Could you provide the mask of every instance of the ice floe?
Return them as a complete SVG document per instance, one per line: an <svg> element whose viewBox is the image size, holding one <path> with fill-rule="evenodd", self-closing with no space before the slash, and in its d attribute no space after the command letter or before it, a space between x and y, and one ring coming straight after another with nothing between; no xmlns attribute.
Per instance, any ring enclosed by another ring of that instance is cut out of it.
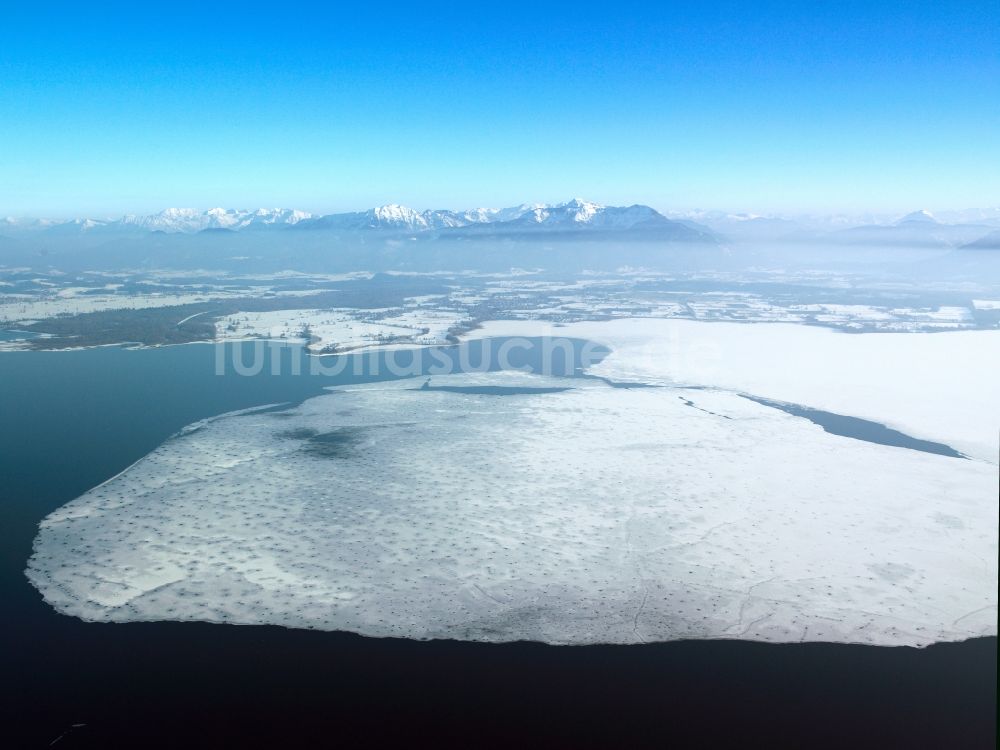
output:
<svg viewBox="0 0 1000 750"><path fill-rule="evenodd" d="M122 473L51 514L42 522L26 575L59 611L93 621L196 620L352 631L368 635L499 641L526 639L562 644L708 638L918 645L996 633L997 577L996 467L985 461L939 456L832 435L813 423L725 391L677 388L614 388L596 379L567 379L502 373L435 377L429 389L419 380L346 387L291 408L230 414L194 425ZM627 370L611 355L608 374L641 376L643 359ZM557 392L517 391L518 387L566 388ZM738 326L750 338L757 327Z"/></svg>

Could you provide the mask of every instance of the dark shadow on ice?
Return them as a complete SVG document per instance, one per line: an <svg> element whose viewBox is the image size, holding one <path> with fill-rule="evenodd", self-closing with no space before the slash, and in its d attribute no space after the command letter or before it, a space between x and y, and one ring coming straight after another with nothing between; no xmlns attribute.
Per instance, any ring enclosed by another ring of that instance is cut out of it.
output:
<svg viewBox="0 0 1000 750"><path fill-rule="evenodd" d="M491 385L477 386L433 386L429 378L419 389L415 388L410 390L445 392L473 395L485 395L502 396L547 394L564 392L572 389L568 387L533 387L511 386L495 386Z"/></svg>
<svg viewBox="0 0 1000 750"><path fill-rule="evenodd" d="M338 458L348 456L354 447L363 441L365 435L369 430L363 427L342 427L323 433L315 433L306 437L307 442L306 451L318 456Z"/></svg>
<svg viewBox="0 0 1000 750"><path fill-rule="evenodd" d="M638 388L658 388L662 386L656 384L637 382L615 381L602 376L589 374L579 374L580 377L596 379L613 388L633 389Z"/></svg>
<svg viewBox="0 0 1000 750"><path fill-rule="evenodd" d="M677 397L687 406L710 415L720 417L724 419L731 420L731 416L716 413L698 406L695 402L682 396Z"/></svg>

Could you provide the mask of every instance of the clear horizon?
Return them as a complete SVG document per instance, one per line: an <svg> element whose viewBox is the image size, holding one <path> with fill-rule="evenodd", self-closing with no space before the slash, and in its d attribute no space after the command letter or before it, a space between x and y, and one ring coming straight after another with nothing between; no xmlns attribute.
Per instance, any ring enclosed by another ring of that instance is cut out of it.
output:
<svg viewBox="0 0 1000 750"><path fill-rule="evenodd" d="M564 202L576 194L606 205L644 203L664 211L715 210L764 214L904 214L922 208L940 212L1000 204L1000 4L970 1L957 8L931 3L842 3L834 7L714 2L696 7L574 4L571 9L507 4L503 12L383 3L377 16L317 8L279 14L243 4L208 15L196 6L175 5L169 14L122 5L98 12L57 3L43 19L28 5L8 9L0 40L0 215L71 218L155 213L169 206L286 207L327 214L391 203L440 209Z"/></svg>

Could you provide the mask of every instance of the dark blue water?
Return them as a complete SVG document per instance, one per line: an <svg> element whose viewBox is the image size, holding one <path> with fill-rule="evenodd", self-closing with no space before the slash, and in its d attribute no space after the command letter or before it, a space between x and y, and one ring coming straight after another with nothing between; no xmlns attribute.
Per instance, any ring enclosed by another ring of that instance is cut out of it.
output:
<svg viewBox="0 0 1000 750"><path fill-rule="evenodd" d="M12 330L4 330L0 329L0 341L24 340L36 336L37 334L28 332Z"/></svg>
<svg viewBox="0 0 1000 750"><path fill-rule="evenodd" d="M215 346L191 345L159 349L0 353L0 692L0 747L45 747L75 723L86 724L67 733L56 747L284 747L368 744L387 737L401 743L508 745L559 741L583 746L745 743L750 738L803 746L991 747L994 739L996 696L996 638L917 649L814 644L781 646L725 641L564 648L525 643L498 645L370 639L347 634L196 623L85 623L52 611L25 579L23 571L39 521L51 511L128 466L186 424L226 411L309 398L328 385L391 378L378 354L369 361L379 367L349 367L337 375L291 375L294 360L308 373L307 361L296 347L282 347L278 374L216 375ZM476 343L470 349L448 348L447 357L480 363L489 344ZM529 364L530 353L517 351L512 365ZM571 360L557 374L573 375L579 363Z"/></svg>
<svg viewBox="0 0 1000 750"><path fill-rule="evenodd" d="M775 401L743 394L745 398L798 417L804 418L820 426L828 433L888 446L904 448L957 458L967 458L948 445L915 438L879 423L855 417L842 415L784 402Z"/></svg>

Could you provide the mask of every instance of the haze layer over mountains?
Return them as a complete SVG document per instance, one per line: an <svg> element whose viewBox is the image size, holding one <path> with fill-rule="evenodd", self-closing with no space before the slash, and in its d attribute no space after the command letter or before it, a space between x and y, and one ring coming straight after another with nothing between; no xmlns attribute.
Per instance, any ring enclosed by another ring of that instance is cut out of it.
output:
<svg viewBox="0 0 1000 750"><path fill-rule="evenodd" d="M525 204L504 208L418 210L398 204L387 204L362 211L319 215L295 209L261 208L255 210L170 208L151 215L126 215L118 219L86 218L59 220L10 217L0 221L0 235L15 237L42 232L50 235L174 233L263 230L377 232L393 234L432 234L442 237L517 237L574 235L599 232L673 241L711 243L764 241L957 247L968 245L992 247L1000 245L1000 207L947 212L939 218L922 209L891 221L868 216L786 217L772 215L734 214L715 211L670 212L666 215L646 205L606 206L577 198L561 204Z"/></svg>

